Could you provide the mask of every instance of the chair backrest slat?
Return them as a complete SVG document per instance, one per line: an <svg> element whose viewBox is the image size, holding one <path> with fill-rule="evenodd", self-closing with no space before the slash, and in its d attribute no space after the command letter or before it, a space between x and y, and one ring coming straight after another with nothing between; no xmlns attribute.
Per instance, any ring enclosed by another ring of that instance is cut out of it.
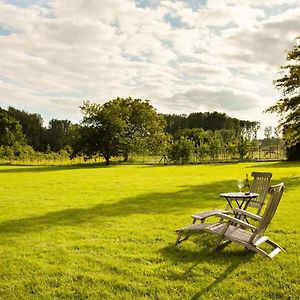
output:
<svg viewBox="0 0 300 300"><path fill-rule="evenodd" d="M268 192L270 181L272 177L272 173L268 172L252 172L251 174L253 178L253 182L252 182L250 191L253 193L258 193L259 195L257 199L255 200L258 202L250 202L248 206L251 207L257 208L257 214L261 214L260 213L265 202L266 197Z"/></svg>
<svg viewBox="0 0 300 300"><path fill-rule="evenodd" d="M250 240L251 241L256 237L262 235L269 225L275 213L283 193L284 189L284 183L279 183L281 184L274 185L269 187L269 195L270 195L268 203L261 220L258 225L256 230L254 231Z"/></svg>

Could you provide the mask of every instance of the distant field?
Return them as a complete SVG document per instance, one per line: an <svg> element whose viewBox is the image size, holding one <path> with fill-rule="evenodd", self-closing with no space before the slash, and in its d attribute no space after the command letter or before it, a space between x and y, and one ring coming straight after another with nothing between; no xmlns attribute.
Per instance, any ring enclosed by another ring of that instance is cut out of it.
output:
<svg viewBox="0 0 300 300"><path fill-rule="evenodd" d="M300 163L277 162L273 163L254 163L207 165L163 166L60 167L0 167L0 256L0 299L300 299ZM220 192L237 191L236 180L255 170L273 172L272 183L285 182L286 190L272 223L267 231L269 236L287 250L275 257L273 261L251 253L236 245L231 245L219 253L211 253L214 237L207 235L193 237L178 247L173 246L176 236L174 230L190 223L192 213L206 209L225 206L224 200L218 197Z"/></svg>

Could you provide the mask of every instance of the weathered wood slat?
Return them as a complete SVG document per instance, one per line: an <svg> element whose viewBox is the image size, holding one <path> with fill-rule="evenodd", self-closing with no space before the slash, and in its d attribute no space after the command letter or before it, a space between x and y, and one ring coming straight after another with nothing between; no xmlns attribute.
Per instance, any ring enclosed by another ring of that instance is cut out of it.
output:
<svg viewBox="0 0 300 300"><path fill-rule="evenodd" d="M192 218L201 220L206 218L210 216L213 216L219 213L224 213L224 214L228 213L228 211L219 209L212 209L214 210L206 211L198 213L192 215Z"/></svg>
<svg viewBox="0 0 300 300"><path fill-rule="evenodd" d="M253 244L256 246L258 246L264 242L265 242L269 239L268 238L267 236L263 236L261 237L254 242Z"/></svg>

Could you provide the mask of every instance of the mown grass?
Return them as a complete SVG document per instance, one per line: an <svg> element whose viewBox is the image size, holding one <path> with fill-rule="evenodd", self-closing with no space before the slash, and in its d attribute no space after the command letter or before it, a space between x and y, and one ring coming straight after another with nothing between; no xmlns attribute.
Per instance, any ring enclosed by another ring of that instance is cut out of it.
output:
<svg viewBox="0 0 300 300"><path fill-rule="evenodd" d="M299 237L300 217L300 163L277 162L273 163L258 163L176 166L126 166L70 168L66 167L0 167L0 256L0 299L300 299L300 244ZM209 235L194 236L178 247L173 246L176 237L174 230L190 223L192 213L206 209L225 206L224 200L218 197L220 192L237 190L236 179L254 170L269 171L273 173L272 183L285 182L287 188L268 232L269 236L287 250L275 257L272 261L251 253L236 245L231 245L219 253L211 253L214 237Z"/></svg>

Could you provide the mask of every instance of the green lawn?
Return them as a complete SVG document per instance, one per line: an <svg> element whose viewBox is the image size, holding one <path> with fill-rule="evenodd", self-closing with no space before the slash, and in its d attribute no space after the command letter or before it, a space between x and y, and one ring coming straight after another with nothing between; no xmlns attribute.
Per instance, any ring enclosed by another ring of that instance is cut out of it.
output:
<svg viewBox="0 0 300 300"><path fill-rule="evenodd" d="M300 163L265 163L174 166L122 166L77 168L59 167L0 167L0 256L0 299L192 299L300 299ZM195 236L175 248L175 229L191 223L191 214L205 209L225 206L224 200L219 197L219 192L236 191L236 179L255 170L273 172L272 183L286 182L286 190L272 223L267 231L269 236L286 250L271 260L253 254L236 245L231 245L218 254L211 251L215 236L205 235Z"/></svg>

